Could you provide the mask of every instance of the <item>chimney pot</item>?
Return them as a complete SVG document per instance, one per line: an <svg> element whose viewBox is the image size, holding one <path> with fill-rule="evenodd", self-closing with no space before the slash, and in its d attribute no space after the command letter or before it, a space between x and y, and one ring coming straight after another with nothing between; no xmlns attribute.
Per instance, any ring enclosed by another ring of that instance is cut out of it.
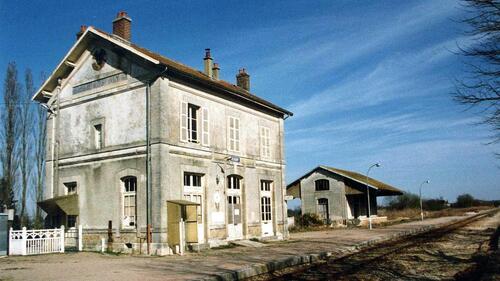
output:
<svg viewBox="0 0 500 281"><path fill-rule="evenodd" d="M131 23L132 21L128 15L126 11L119 11L117 15L116 19L113 20L113 34L114 34L128 41L132 40L131 39Z"/></svg>
<svg viewBox="0 0 500 281"><path fill-rule="evenodd" d="M82 25L81 24L80 29L76 34L77 41L81 36L82 36L85 31L86 31L87 27L86 25Z"/></svg>
<svg viewBox="0 0 500 281"><path fill-rule="evenodd" d="M218 63L214 63L213 66L212 71L213 69L213 79L218 80L219 80L219 69L220 71L219 65Z"/></svg>
<svg viewBox="0 0 500 281"><path fill-rule="evenodd" d="M211 78L213 78L213 60L211 57L210 48L207 48L206 50L205 48L204 66L204 73Z"/></svg>
<svg viewBox="0 0 500 281"><path fill-rule="evenodd" d="M242 88L247 91L250 91L250 77L246 71L246 69L245 68L241 68L240 70L239 68L239 72L236 76L237 84L237 86Z"/></svg>

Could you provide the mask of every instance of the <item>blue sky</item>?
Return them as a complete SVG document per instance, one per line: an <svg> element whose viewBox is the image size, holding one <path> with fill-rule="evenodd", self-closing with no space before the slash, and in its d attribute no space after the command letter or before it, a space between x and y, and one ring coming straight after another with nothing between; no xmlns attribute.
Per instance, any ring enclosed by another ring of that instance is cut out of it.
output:
<svg viewBox="0 0 500 281"><path fill-rule="evenodd" d="M453 53L458 45L469 46L475 42L462 34L466 27L456 21L463 16L463 9L457 1L425 1L190 1L108 1L0 1L0 74L3 80L7 61L16 61L20 70L31 67L36 75L41 71L51 72L73 43L80 24L91 25L111 32L111 23L119 10L126 10L133 20L132 41L188 65L202 70L203 48L211 47L216 62L221 64L221 78L234 82L238 68L246 67L251 76L252 92L294 112L294 116L286 120L286 146L287 178L290 182L319 164L365 173L371 163L380 162L382 167L371 171L372 176L408 191L417 192L420 182L430 178L431 184L425 186L425 195L431 197L442 196L450 201L465 192L482 199L500 199L500 163L492 153L500 151L499 145L484 145L492 135L488 127L472 125L481 120L477 110L466 111L451 100L454 79L461 77L464 70L462 59Z"/></svg>

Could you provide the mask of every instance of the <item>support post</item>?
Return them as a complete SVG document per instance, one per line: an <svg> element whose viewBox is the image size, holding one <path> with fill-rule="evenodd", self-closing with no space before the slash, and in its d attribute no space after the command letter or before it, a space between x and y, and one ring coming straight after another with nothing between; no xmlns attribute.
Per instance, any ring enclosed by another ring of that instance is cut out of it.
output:
<svg viewBox="0 0 500 281"><path fill-rule="evenodd" d="M184 255L185 245L185 224L183 219L182 217L179 223L179 235L180 235L179 244L180 252L179 250L180 255Z"/></svg>
<svg viewBox="0 0 500 281"><path fill-rule="evenodd" d="M82 225L78 225L78 251L82 251L83 247L83 230Z"/></svg>
<svg viewBox="0 0 500 281"><path fill-rule="evenodd" d="M26 227L23 227L22 230L22 240L21 249L22 255L26 255L27 253L27 234Z"/></svg>
<svg viewBox="0 0 500 281"><path fill-rule="evenodd" d="M64 253L65 247L65 229L64 225L61 225L60 232L60 245L61 243L60 248L61 246L60 251L62 253Z"/></svg>

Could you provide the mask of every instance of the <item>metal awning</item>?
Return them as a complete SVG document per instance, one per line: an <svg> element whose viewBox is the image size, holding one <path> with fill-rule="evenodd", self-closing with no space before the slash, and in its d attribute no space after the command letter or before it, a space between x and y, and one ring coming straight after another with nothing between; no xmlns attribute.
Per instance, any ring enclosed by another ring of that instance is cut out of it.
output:
<svg viewBox="0 0 500 281"><path fill-rule="evenodd" d="M183 206L197 205L196 206L200 205L200 203L193 202L186 200L168 200L167 203L172 203L177 204Z"/></svg>
<svg viewBox="0 0 500 281"><path fill-rule="evenodd" d="M55 214L58 210L62 210L67 215L79 215L78 198L78 194L71 194L73 195L68 195L56 197L42 201L37 203L39 207L49 214Z"/></svg>

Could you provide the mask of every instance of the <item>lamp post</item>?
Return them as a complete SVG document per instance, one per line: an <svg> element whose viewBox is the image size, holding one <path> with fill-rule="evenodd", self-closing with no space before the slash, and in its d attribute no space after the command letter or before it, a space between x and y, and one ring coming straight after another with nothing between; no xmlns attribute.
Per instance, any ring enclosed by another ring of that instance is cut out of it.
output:
<svg viewBox="0 0 500 281"><path fill-rule="evenodd" d="M378 163L376 163L372 165L368 168L368 170L366 174L366 186L367 190L368 206L367 212L368 216L369 224L369 228L371 231L372 227L371 213L370 206L370 200L369 183L368 185L369 177L368 177L370 170L374 167L378 167L382 166Z"/></svg>
<svg viewBox="0 0 500 281"><path fill-rule="evenodd" d="M423 213L422 196L421 191L423 184L428 184L431 182L428 180L423 181L420 185L419 190L420 207L421 221L423 221L424 217Z"/></svg>

